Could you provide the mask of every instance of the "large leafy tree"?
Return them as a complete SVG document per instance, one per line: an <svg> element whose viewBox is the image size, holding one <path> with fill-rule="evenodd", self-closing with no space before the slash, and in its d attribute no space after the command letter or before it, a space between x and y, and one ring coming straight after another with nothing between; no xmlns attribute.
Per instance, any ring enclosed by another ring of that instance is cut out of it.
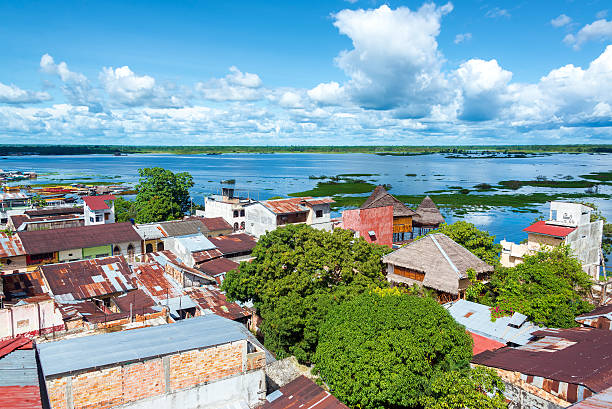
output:
<svg viewBox="0 0 612 409"><path fill-rule="evenodd" d="M140 180L136 188L138 192L136 198L135 205L137 212L136 220L140 223L156 222L181 218L189 208L190 202L189 189L194 185L192 176L188 172L176 173L159 167L139 169Z"/></svg>
<svg viewBox="0 0 612 409"><path fill-rule="evenodd" d="M254 261L242 262L238 270L227 273L222 287L230 299L244 301L252 300L263 320L261 328L266 346L280 357L295 355L301 362L309 361L317 343L319 327L331 307L370 288L386 285L381 257L391 251L388 247L369 244L362 238L355 238L352 232L340 229L329 232L314 229L305 225L289 225L268 233L260 238L253 251Z"/></svg>
<svg viewBox="0 0 612 409"><path fill-rule="evenodd" d="M460 244L482 260L494 266L499 265L499 254L501 251L501 245L494 242L495 236L489 234L488 232L477 229L473 224L463 221L458 221L452 224L443 224L436 230L431 232L436 232L443 233L456 242Z"/></svg>
<svg viewBox="0 0 612 409"><path fill-rule="evenodd" d="M592 309L592 305L586 301L592 284L590 278L582 269L579 261L572 256L571 249L565 246L548 248L533 255L525 257L524 262L512 268L501 268L493 276L490 283L490 290L483 299L496 307L496 311L509 314L515 311L523 313L536 323L551 327L569 328L576 325L574 320L576 316Z"/></svg>
<svg viewBox="0 0 612 409"><path fill-rule="evenodd" d="M369 291L332 308L320 330L319 341L314 357L315 369L337 397L352 407L367 409L400 408L451 408L469 407L473 409L500 407L494 405L493 401L503 403L499 397L490 398L481 391L496 392L495 387L499 385L491 374L478 373L473 377L468 364L472 354L472 340L463 327L456 322L445 309L428 296L424 298L402 293L395 289ZM449 396L444 389L451 386L456 397Z"/></svg>
<svg viewBox="0 0 612 409"><path fill-rule="evenodd" d="M115 210L115 218L116 222L126 222L131 220L129 219L136 219L137 215L137 210L134 201L127 200L122 197L118 197L114 202Z"/></svg>

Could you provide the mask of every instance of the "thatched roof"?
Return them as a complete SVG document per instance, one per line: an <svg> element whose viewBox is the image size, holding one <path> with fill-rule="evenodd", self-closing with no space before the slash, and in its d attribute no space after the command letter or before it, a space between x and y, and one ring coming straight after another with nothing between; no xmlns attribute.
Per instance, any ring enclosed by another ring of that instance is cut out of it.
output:
<svg viewBox="0 0 612 409"><path fill-rule="evenodd" d="M493 271L493 267L481 260L465 248L442 233L430 234L399 249L383 257L383 262L425 274L422 284L426 287L453 294L458 294L460 280L467 277L466 271L470 268L474 269L477 274Z"/></svg>
<svg viewBox="0 0 612 409"><path fill-rule="evenodd" d="M445 222L445 220L441 214L439 210L433 201L429 196L426 196L416 210L416 214L413 218L413 225L419 227L425 227L434 226L436 227Z"/></svg>
<svg viewBox="0 0 612 409"><path fill-rule="evenodd" d="M378 185L367 200L362 204L361 209L366 209L390 206L393 206L393 217L404 216L414 216L416 213L392 195L388 193L382 185Z"/></svg>

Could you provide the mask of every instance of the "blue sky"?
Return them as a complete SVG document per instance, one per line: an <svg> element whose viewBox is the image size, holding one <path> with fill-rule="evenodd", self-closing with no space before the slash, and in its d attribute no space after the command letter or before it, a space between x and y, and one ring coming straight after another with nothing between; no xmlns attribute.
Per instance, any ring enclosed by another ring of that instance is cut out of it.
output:
<svg viewBox="0 0 612 409"><path fill-rule="evenodd" d="M417 1L202 1L45 1L0 2L0 135L6 143L235 144L403 144L612 143L612 46L612 4L606 1L465 1L450 3L425 3Z"/></svg>

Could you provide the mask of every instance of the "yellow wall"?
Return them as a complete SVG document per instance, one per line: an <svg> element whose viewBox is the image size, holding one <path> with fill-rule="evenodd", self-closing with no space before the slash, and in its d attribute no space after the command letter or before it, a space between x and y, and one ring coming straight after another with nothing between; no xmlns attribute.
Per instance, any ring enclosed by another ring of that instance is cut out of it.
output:
<svg viewBox="0 0 612 409"><path fill-rule="evenodd" d="M404 217L394 217L393 220L393 233L400 233L411 232L412 230L412 217L410 216L406 216Z"/></svg>

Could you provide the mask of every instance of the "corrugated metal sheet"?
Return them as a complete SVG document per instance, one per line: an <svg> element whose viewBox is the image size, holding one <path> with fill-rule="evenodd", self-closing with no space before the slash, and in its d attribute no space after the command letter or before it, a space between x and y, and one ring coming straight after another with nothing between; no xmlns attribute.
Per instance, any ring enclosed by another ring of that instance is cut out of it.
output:
<svg viewBox="0 0 612 409"><path fill-rule="evenodd" d="M123 256L108 257L65 263L61 263L41 266L40 268L53 294L57 298L68 297L68 299L81 300L132 290L137 288L130 277L130 268Z"/></svg>
<svg viewBox="0 0 612 409"><path fill-rule="evenodd" d="M552 329L537 331L532 334L542 339L530 344L515 348L504 347L495 351L487 351L475 356L471 361L476 364L518 372L528 375L585 386L595 392L600 392L612 385L612 331L589 328L574 328L572 329Z"/></svg>
<svg viewBox="0 0 612 409"><path fill-rule="evenodd" d="M310 197L300 197L302 198L279 199L275 200L271 200L260 202L275 214L281 214L300 213L307 212L310 210L300 203L307 199L313 199Z"/></svg>
<svg viewBox="0 0 612 409"><path fill-rule="evenodd" d="M32 348L32 344L31 340L20 338L10 340L0 343L0 387L0 408L21 409L30 409L42 407L37 366L35 352Z"/></svg>
<svg viewBox="0 0 612 409"><path fill-rule="evenodd" d="M27 350L16 350L0 359L0 386L17 386L38 385L38 375L35 352L32 348Z"/></svg>
<svg viewBox="0 0 612 409"><path fill-rule="evenodd" d="M132 277L136 280L138 287L142 289L154 299L158 301L167 298L173 298L183 295L182 290L180 285L168 275L166 274L163 266L158 263L145 263L134 266L134 271Z"/></svg>
<svg viewBox="0 0 612 409"><path fill-rule="evenodd" d="M567 409L608 409L612 408L612 387L607 389L584 400L571 406Z"/></svg>
<svg viewBox="0 0 612 409"><path fill-rule="evenodd" d="M114 195L100 195L98 196L88 196L82 197L82 199L88 207L92 210L105 210L111 208L107 202L108 201L112 201L117 199Z"/></svg>
<svg viewBox="0 0 612 409"><path fill-rule="evenodd" d="M0 408L21 409L40 409L42 406L40 395L40 388L37 384L36 386L10 386L0 387Z"/></svg>
<svg viewBox="0 0 612 409"><path fill-rule="evenodd" d="M525 322L522 314L516 313L511 317L499 317L495 321L491 321L491 312L488 306L464 300L460 300L443 305L458 323L465 326L467 330L474 333L494 340L506 344L510 343L518 345L526 345L532 337L534 332L544 329L529 322ZM521 325L517 328L513 325L513 321L518 322L523 321Z"/></svg>
<svg viewBox="0 0 612 409"><path fill-rule="evenodd" d="M225 236L211 237L209 240L225 255L231 255L231 254L248 252L252 251L257 243L255 237L245 233L238 233Z"/></svg>
<svg viewBox="0 0 612 409"><path fill-rule="evenodd" d="M214 249L215 245L206 237L202 234L198 233L199 234L194 234L182 236L175 237L175 240L179 242L186 250L192 253L202 251Z"/></svg>
<svg viewBox="0 0 612 409"><path fill-rule="evenodd" d="M9 299L20 298L27 296L33 296L47 293L48 290L45 285L41 274L39 270L36 270L31 272L6 275L2 276L4 283L4 293Z"/></svg>
<svg viewBox="0 0 612 409"><path fill-rule="evenodd" d="M342 403L335 397L304 376L300 376L279 389L280 395L270 402L265 402L261 409L348 409L348 407Z"/></svg>
<svg viewBox="0 0 612 409"><path fill-rule="evenodd" d="M522 230L529 233L534 233L547 235L557 237L565 237L575 230L576 230L576 227L569 227L547 224L546 221L539 221Z"/></svg>
<svg viewBox="0 0 612 409"><path fill-rule="evenodd" d="M26 254L22 243L18 235L14 234L10 235L4 232L0 232L0 258L21 256Z"/></svg>
<svg viewBox="0 0 612 409"><path fill-rule="evenodd" d="M233 320L241 320L252 315L249 310L238 305L238 304L227 301L225 294L212 286L206 287L198 287L186 288L185 291L189 297L195 301L203 310L208 311L214 314Z"/></svg>
<svg viewBox="0 0 612 409"><path fill-rule="evenodd" d="M0 193L0 202L4 201L19 200L25 200L29 198L29 196L24 193L19 192L17 193Z"/></svg>
<svg viewBox="0 0 612 409"><path fill-rule="evenodd" d="M212 314L183 320L175 323L112 333L38 344L37 347L44 376L48 377L77 371L172 354L178 352L224 344L249 338L244 332L242 324Z"/></svg>
<svg viewBox="0 0 612 409"><path fill-rule="evenodd" d="M198 266L198 270L199 269L206 273L214 275L225 273L229 271L233 270L239 267L239 264L231 260L227 259L223 257L221 257L203 263Z"/></svg>

